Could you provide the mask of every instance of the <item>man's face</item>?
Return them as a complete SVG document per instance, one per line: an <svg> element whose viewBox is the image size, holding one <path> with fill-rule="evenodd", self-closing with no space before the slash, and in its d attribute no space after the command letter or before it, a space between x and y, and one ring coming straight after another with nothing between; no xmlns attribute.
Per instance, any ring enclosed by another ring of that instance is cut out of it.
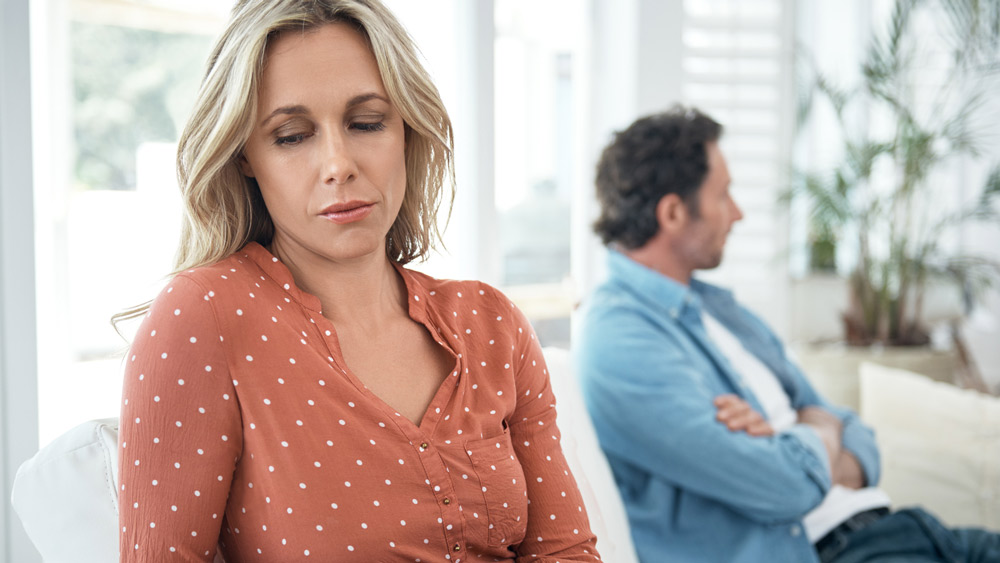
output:
<svg viewBox="0 0 1000 563"><path fill-rule="evenodd" d="M726 162L716 142L711 142L706 145L708 160L708 172L705 179L695 195L698 203L697 216L693 213L689 213L687 222L680 236L675 239L675 250L677 254L691 270L716 268L721 262L724 248L731 226L744 216L729 193L730 176Z"/></svg>

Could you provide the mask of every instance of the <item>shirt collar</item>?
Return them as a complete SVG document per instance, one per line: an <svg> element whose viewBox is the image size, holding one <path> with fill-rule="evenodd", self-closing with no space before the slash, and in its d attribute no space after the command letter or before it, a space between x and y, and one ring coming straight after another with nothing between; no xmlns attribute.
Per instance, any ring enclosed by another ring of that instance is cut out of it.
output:
<svg viewBox="0 0 1000 563"><path fill-rule="evenodd" d="M283 289L289 298L298 302L307 308L322 314L320 301L317 297L300 289L296 284L290 270L276 257L260 244L256 242L250 242L237 253L253 262L269 277Z"/></svg>
<svg viewBox="0 0 1000 563"><path fill-rule="evenodd" d="M249 242L238 254L258 265L264 273L276 282L285 291L289 298L293 299L309 309L322 314L320 301L317 297L299 288L296 284L291 272L282 262L263 246L256 242ZM427 291L421 283L424 279L414 275L411 271L396 262L391 262L402 278L406 286L409 315L416 320L422 320L426 319L425 303L427 299Z"/></svg>
<svg viewBox="0 0 1000 563"><path fill-rule="evenodd" d="M730 291L692 278L689 286L681 283L635 261L616 250L609 248L607 254L609 278L632 289L639 297L651 306L672 317L680 317L688 308L699 315L704 302L710 311L714 309L713 305L731 302L733 298Z"/></svg>

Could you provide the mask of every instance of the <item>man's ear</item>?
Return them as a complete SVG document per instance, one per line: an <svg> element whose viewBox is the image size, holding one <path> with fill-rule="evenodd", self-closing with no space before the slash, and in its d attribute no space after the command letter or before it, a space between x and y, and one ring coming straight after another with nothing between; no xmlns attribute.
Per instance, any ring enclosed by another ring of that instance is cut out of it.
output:
<svg viewBox="0 0 1000 563"><path fill-rule="evenodd" d="M238 164L243 175L244 175L250 178L256 178L254 173L252 167L242 152L237 158Z"/></svg>
<svg viewBox="0 0 1000 563"><path fill-rule="evenodd" d="M687 224L689 216L688 210L685 204L678 194L674 193L670 193L661 198L656 207L656 217L661 231L668 234L678 233Z"/></svg>

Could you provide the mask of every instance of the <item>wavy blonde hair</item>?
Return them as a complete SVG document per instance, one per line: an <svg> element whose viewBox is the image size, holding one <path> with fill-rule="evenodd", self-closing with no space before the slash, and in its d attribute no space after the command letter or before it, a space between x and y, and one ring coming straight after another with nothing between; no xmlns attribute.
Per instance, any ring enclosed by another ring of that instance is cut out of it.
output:
<svg viewBox="0 0 1000 563"><path fill-rule="evenodd" d="M406 189L401 208L385 239L387 257L401 264L424 258L441 239L436 216L446 195L449 215L454 195L453 134L450 119L437 90L423 66L411 38L396 18L379 0L241 0L234 6L228 25L215 44L190 117L178 142L177 173L184 206L184 219L174 273L220 261L252 241L269 245L275 230L255 180L244 176L237 162L253 129L257 109L258 91L269 41L285 31L304 32L333 22L354 25L366 39L374 55L389 98L405 122ZM114 316L113 322L143 314L150 304L146 303Z"/></svg>

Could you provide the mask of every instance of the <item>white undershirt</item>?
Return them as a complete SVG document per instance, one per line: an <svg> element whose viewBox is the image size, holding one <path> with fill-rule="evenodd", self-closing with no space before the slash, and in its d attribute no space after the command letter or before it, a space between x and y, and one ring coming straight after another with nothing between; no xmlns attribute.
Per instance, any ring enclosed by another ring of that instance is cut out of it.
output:
<svg viewBox="0 0 1000 563"><path fill-rule="evenodd" d="M765 412L763 414L777 434L787 430L797 423L797 414L790 404L790 400L774 373L743 347L740 341L727 329L706 311L703 315L703 322L709 337L750 388ZM890 506L890 499L884 491L876 487L868 487L855 490L838 485L834 485L821 503L804 517L803 522L810 542L816 542L841 523L858 513L870 509Z"/></svg>

